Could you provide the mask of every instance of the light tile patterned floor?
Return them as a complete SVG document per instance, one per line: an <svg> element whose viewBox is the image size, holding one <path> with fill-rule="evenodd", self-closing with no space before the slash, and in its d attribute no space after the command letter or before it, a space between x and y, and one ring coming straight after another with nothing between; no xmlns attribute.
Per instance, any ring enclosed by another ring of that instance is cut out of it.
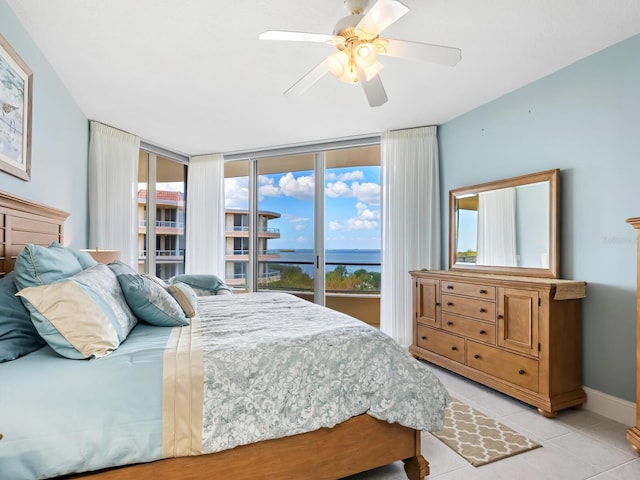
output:
<svg viewBox="0 0 640 480"><path fill-rule="evenodd" d="M429 433L422 435L422 452L432 468L428 480L556 480L640 480L640 457L631 448L625 437L628 426L618 423L586 410L562 410L555 419L546 419L530 406L452 373L429 364L453 396L461 400L543 445L543 447L483 466L475 468ZM390 465L351 477L347 480L406 480L401 461Z"/></svg>

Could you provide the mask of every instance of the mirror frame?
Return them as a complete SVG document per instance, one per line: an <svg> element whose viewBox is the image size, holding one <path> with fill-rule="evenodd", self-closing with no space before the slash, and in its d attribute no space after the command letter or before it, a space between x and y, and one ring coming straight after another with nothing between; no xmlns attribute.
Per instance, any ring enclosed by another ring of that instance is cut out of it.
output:
<svg viewBox="0 0 640 480"><path fill-rule="evenodd" d="M449 190L449 269L452 270L525 276L547 278L559 278L560 268L559 207L560 207L559 194L560 170L554 169L520 176L461 188ZM549 181L549 268L515 267L456 263L457 226L456 221L456 197L463 195L469 195L492 190L526 185L545 181Z"/></svg>

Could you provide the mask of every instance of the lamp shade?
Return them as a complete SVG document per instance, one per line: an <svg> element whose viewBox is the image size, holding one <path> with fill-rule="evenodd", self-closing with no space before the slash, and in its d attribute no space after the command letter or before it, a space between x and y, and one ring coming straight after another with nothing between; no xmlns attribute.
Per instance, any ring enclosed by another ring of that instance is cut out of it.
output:
<svg viewBox="0 0 640 480"><path fill-rule="evenodd" d="M106 264L111 263L119 259L120 255L120 250L113 250L96 248L94 249L83 249L82 252L87 252L91 257L99 263L103 263Z"/></svg>

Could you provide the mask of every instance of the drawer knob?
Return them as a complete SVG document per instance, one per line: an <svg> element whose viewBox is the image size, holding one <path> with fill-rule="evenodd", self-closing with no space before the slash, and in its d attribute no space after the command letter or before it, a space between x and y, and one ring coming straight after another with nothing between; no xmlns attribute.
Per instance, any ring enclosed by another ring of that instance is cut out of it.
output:
<svg viewBox="0 0 640 480"><path fill-rule="evenodd" d="M480 308L480 313L487 313L487 310L484 308Z"/></svg>
<svg viewBox="0 0 640 480"><path fill-rule="evenodd" d="M452 346L451 349L452 351L456 351L458 350L456 346Z"/></svg>
<svg viewBox="0 0 640 480"><path fill-rule="evenodd" d="M487 290L484 289L480 289L480 292L478 293L483 294L487 294Z"/></svg>
<svg viewBox="0 0 640 480"><path fill-rule="evenodd" d="M474 354L474 359L480 359L480 355L478 354Z"/></svg>
<svg viewBox="0 0 640 480"><path fill-rule="evenodd" d="M447 302L447 306L453 306L454 305L453 302Z"/></svg>
<svg viewBox="0 0 640 480"><path fill-rule="evenodd" d="M484 330L480 330L479 333L481 335L485 335L488 333Z"/></svg>
<svg viewBox="0 0 640 480"><path fill-rule="evenodd" d="M436 302L435 305L436 306L440 306L441 305L440 302Z"/></svg>
<svg viewBox="0 0 640 480"><path fill-rule="evenodd" d="M525 370L521 369L517 372L521 375L524 375L525 374Z"/></svg>
<svg viewBox="0 0 640 480"><path fill-rule="evenodd" d="M452 290L454 289L454 286L452 285L447 285L447 289Z"/></svg>
<svg viewBox="0 0 640 480"><path fill-rule="evenodd" d="M502 319L504 318L503 315L499 314L497 315L497 319Z"/></svg>
<svg viewBox="0 0 640 480"><path fill-rule="evenodd" d="M421 338L422 340L426 340L429 339L425 336L422 336Z"/></svg>
<svg viewBox="0 0 640 480"><path fill-rule="evenodd" d="M453 322L449 321L447 323L448 326L453 326Z"/></svg>

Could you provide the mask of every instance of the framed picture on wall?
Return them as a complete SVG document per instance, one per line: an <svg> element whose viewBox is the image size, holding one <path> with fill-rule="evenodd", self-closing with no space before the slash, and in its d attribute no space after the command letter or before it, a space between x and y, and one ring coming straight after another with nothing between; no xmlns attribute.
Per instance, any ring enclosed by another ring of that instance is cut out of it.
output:
<svg viewBox="0 0 640 480"><path fill-rule="evenodd" d="M32 72L26 64L13 49L2 35L0 35L0 170L27 181L30 180L32 89Z"/></svg>

